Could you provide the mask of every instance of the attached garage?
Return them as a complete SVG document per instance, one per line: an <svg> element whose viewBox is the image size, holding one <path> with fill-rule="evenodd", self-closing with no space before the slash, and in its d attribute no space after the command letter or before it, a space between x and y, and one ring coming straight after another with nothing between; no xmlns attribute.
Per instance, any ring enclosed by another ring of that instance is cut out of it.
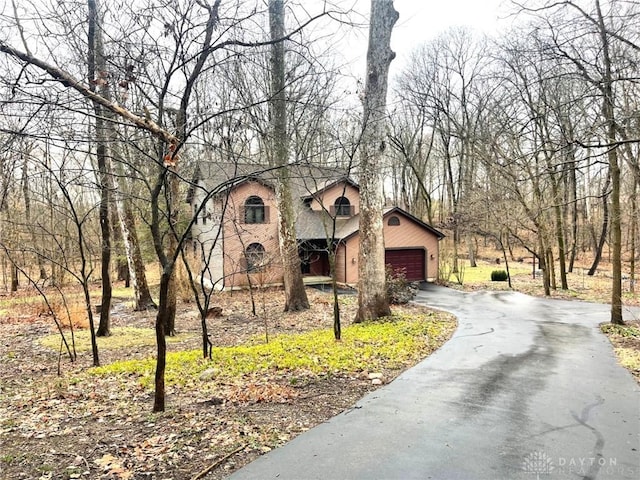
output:
<svg viewBox="0 0 640 480"><path fill-rule="evenodd" d="M424 248L404 248L400 249L387 249L385 252L385 264L390 265L395 270L403 269L407 280L412 281L422 281L426 279L426 273L425 269L426 261L426 252Z"/></svg>

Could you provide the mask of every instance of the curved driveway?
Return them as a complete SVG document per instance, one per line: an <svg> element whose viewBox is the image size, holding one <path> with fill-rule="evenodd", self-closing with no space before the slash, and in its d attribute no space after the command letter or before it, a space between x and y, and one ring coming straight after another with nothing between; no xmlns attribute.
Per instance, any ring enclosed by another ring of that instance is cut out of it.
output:
<svg viewBox="0 0 640 480"><path fill-rule="evenodd" d="M430 285L418 294L415 302L453 312L460 324L453 338L438 351L384 387L364 397L355 407L312 429L238 471L232 479L460 479L549 480L564 479L640 479L640 389L629 373L617 364L607 338L599 332L598 324L608 319L608 305L535 298L512 292L487 292L465 293ZM638 309L625 311L625 318L638 318Z"/></svg>

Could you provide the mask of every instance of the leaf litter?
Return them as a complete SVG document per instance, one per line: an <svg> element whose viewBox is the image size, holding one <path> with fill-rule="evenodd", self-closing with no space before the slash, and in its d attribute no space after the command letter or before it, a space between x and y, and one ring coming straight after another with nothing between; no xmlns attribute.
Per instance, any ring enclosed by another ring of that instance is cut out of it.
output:
<svg viewBox="0 0 640 480"><path fill-rule="evenodd" d="M137 376L100 376L86 374L91 362L90 353L81 353L75 365L62 356L62 376L57 376L58 354L42 346L37 339L51 332L51 322L46 318L26 315L22 318L11 316L0 320L3 339L0 345L0 479L167 479L224 478L243 465L351 406L366 393L375 389L366 372L352 375L323 375L285 372L269 373L217 382L215 378L167 386L167 412L152 413L152 392L141 386ZM248 297L245 291L216 298L225 314L208 322L212 340L216 346L235 345L264 334L265 320L271 334L303 332L320 328L330 329L332 320L325 313L328 294L309 290L312 310L295 314L282 313L282 296L269 292L258 298L259 318L247 313ZM198 316L189 305L184 305L176 320L179 330L193 335L169 349L199 349L200 328ZM102 365L116 360L154 357L155 345L136 345L130 348L100 351ZM113 326L153 328L154 312L133 312L120 308L112 320ZM343 319L354 318L356 304L348 299L341 306ZM383 371L385 379L392 379L400 370ZM452 330L455 323L444 314L437 314L450 321Z"/></svg>

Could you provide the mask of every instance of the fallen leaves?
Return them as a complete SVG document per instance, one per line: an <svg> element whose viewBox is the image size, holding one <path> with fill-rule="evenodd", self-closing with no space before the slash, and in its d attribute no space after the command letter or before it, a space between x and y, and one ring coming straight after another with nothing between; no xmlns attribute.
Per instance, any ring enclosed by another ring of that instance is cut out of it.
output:
<svg viewBox="0 0 640 480"><path fill-rule="evenodd" d="M221 378L221 366L204 360L198 374L183 384L167 385L167 412L152 414L152 390L141 385L139 374L87 375L91 355L82 353L75 365L62 358L62 376L57 376L58 353L42 346L38 340L51 332L45 316L35 321L0 323L3 339L0 349L0 469L2 478L128 480L183 480L202 474L208 479L221 479L257 456L282 444L304 431L342 411L373 388L369 379L357 375L315 374L310 371L292 373L285 369L236 378ZM265 318L271 334L295 333L331 327L331 319L325 316L327 294L309 291L312 310L297 314L283 313L279 293L266 291L257 294L264 318L253 317L246 309L250 302L245 291L222 296L215 302L222 305L225 316L208 319L215 346L236 345L254 338L254 343L263 343ZM169 346L172 352L198 349L200 323L196 314L185 307L176 323L185 336ZM122 359L153 358L154 346L142 341L127 347L126 342L100 352L104 366ZM150 329L153 313L133 312L115 305L113 323L114 328L130 327ZM384 371L384 379L392 378L398 371ZM355 310L356 303L345 301L346 308Z"/></svg>
<svg viewBox="0 0 640 480"><path fill-rule="evenodd" d="M264 383L260 384L252 382L244 385L235 385L225 390L225 396L229 401L255 403L287 403L296 398L300 394L296 390L290 387L281 385L274 383Z"/></svg>
<svg viewBox="0 0 640 480"><path fill-rule="evenodd" d="M103 456L95 460L94 463L99 467L102 472L121 480L128 480L133 478L134 474L131 470L124 468L120 459L110 454L104 454Z"/></svg>

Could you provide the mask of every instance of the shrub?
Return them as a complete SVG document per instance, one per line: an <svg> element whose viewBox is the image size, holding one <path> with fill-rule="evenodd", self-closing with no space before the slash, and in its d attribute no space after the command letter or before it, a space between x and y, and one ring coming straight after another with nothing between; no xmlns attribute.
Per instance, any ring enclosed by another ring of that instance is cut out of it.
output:
<svg viewBox="0 0 640 480"><path fill-rule="evenodd" d="M390 304L406 304L414 298L418 290L417 285L413 282L409 282L406 278L406 273L404 269L400 269L394 270L390 265L386 265L386 272L387 294Z"/></svg>
<svg viewBox="0 0 640 480"><path fill-rule="evenodd" d="M507 272L504 270L495 270L491 272L491 281L507 281L508 277Z"/></svg>

